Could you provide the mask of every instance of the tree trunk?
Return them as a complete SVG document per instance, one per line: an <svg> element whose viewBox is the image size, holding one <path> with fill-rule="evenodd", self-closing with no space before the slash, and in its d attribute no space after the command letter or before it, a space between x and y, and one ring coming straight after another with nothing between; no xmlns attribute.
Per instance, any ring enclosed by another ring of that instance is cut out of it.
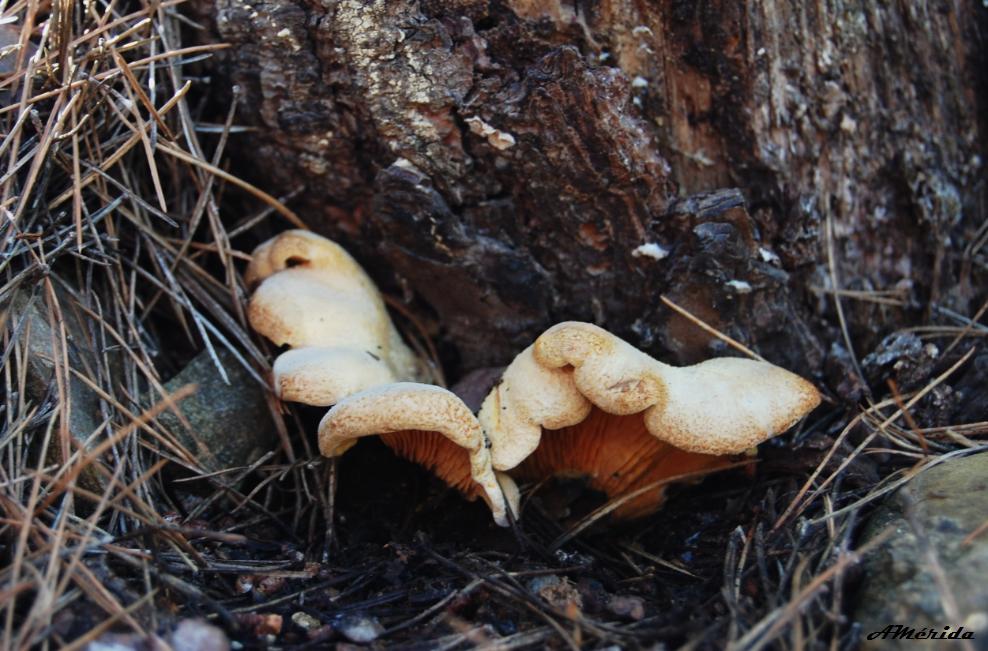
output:
<svg viewBox="0 0 988 651"><path fill-rule="evenodd" d="M833 314L835 288L892 294L846 294L842 300L853 344L868 350L887 330L942 308L965 314L985 293L985 192L981 155L986 135L985 8L980 1L901 0L896 2L764 0L753 1L611 0L570 4L548 0L374 0L217 0L199 6L221 40L231 43L212 72L242 88L237 120L257 126L245 142L258 182L277 195L300 189L294 205L312 227L343 242L381 279L391 270L433 309L464 369L506 362L553 321L590 320L671 361L690 362L715 354L724 345L660 303L661 294L776 362L809 374L848 357Z"/></svg>

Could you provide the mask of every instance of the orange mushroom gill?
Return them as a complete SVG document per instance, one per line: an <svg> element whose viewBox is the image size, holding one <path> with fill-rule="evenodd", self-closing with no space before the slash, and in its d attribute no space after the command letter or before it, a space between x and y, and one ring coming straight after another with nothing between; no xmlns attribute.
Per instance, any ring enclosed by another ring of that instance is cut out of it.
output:
<svg viewBox="0 0 988 651"><path fill-rule="evenodd" d="M690 481L698 481L704 474L732 466L737 456L710 455L685 451L659 440L648 431L641 415L613 415L595 407L587 418L579 424L555 430L544 430L538 448L509 474L516 479L527 481L539 481L547 477L571 477L584 478L591 489L605 493L609 499L619 498L656 483L653 489L626 500L613 513L613 518L621 520L639 518L654 512L662 505L669 480L691 475Z"/></svg>
<svg viewBox="0 0 988 651"><path fill-rule="evenodd" d="M457 490L470 502L482 495L482 487L472 478L468 451L452 442L440 433L434 431L412 430L404 430L380 435L380 439L397 455L421 466L435 475L449 486Z"/></svg>
<svg viewBox="0 0 988 651"><path fill-rule="evenodd" d="M322 454L331 457L343 454L363 436L378 436L398 454L425 467L469 497L480 496L488 504L496 521L505 526L508 522L507 510L517 505L517 493L510 479L498 476L493 469L488 442L476 417L460 398L445 389L431 385L398 382L379 386L345 397L329 410L319 424L319 446Z"/></svg>

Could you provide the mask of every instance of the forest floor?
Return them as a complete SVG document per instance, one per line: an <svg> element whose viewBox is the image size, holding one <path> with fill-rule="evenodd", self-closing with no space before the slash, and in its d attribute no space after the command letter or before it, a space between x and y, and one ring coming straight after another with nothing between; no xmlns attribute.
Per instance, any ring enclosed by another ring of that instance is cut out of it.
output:
<svg viewBox="0 0 988 651"><path fill-rule="evenodd" d="M762 446L754 472L732 471L672 489L665 509L646 519L617 526L595 518L596 497L562 481L526 491L524 517L510 529L495 527L483 503L468 503L418 468L396 458L380 443L369 439L340 461L323 460L314 450L318 411L269 403L279 433L273 448L252 465L210 472L156 417L196 388L188 385L164 397L160 386L200 353L228 349L258 385L275 352L246 328L242 277L246 253L273 232L305 223L286 204L239 178L226 146L241 134L235 114L209 115L203 80L185 75L214 48L182 46L183 21L167 1L122 16L95 4L76 15L55 2L52 17L16 3L0 22L1 205L3 212L0 313L3 326L0 446L0 648L82 648L95 640L134 649L224 647L211 628L190 629L200 641L188 647L172 631L190 618L217 626L239 648L321 648L330 643L425 649L499 648L853 648L862 636L851 616L860 560L882 540L860 541L861 524L877 501L931 465L984 448L988 422L944 421L945 388L971 381L971 360L984 354L983 310L966 321L934 315L925 323L883 330L937 346L935 359L887 345L875 364L910 369L909 386L880 382L855 405L839 401L829 387L823 405L792 431Z"/></svg>

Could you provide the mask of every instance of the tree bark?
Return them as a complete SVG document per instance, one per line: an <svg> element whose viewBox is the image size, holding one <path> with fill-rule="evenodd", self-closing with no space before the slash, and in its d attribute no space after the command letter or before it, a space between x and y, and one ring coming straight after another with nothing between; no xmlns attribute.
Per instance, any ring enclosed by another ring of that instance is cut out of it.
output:
<svg viewBox="0 0 988 651"><path fill-rule="evenodd" d="M723 343L669 310L657 298L662 294L774 361L808 373L848 357L835 327L833 289L892 291L893 302L842 298L853 344L868 350L889 328L922 318L940 307L967 314L985 295L985 191L981 154L986 141L985 6L974 0L845 1L609 0L569 3L550 0L373 0L216 0L198 5L219 39L231 43L212 72L242 88L238 119L258 127L246 141L256 180L275 194L300 189L296 206L312 227L345 243L381 279L391 270L434 310L464 369L505 363L550 323L568 319L594 321L656 354L682 364L722 352Z"/></svg>

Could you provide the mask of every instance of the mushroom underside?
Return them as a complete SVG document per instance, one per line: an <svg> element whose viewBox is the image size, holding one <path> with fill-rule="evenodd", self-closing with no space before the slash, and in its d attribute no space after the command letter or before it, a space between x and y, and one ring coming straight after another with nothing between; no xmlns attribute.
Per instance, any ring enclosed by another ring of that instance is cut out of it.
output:
<svg viewBox="0 0 988 651"><path fill-rule="evenodd" d="M660 440L647 430L642 414L614 415L594 407L586 419L575 425L555 430L545 430L537 449L509 474L514 478L526 481L537 481L554 476L583 477L590 488L604 493L611 499L620 498L650 485L655 487L621 503L613 512L614 519L622 520L642 517L654 512L663 504L666 489L670 483L699 481L705 475L731 466L744 455L712 455L685 451Z"/></svg>
<svg viewBox="0 0 988 651"><path fill-rule="evenodd" d="M399 456L422 466L450 486L460 492L471 502L483 494L482 487L472 479L470 463L469 451L453 442L438 432L418 430L403 430L380 435L381 440Z"/></svg>
<svg viewBox="0 0 988 651"><path fill-rule="evenodd" d="M496 522L502 526L507 526L509 522L508 509L517 514L518 492L514 482L504 474L495 472L490 466L489 458L485 455L479 458L441 432L422 430L402 430L380 434L381 441L399 456L420 465L451 487L457 490L469 501L473 501L479 497L485 501L491 510Z"/></svg>
<svg viewBox="0 0 988 651"><path fill-rule="evenodd" d="M633 519L651 514L661 507L669 483L698 481L705 475L734 465L743 455L710 455L685 451L659 440L647 430L642 414L622 416L609 414L595 407L586 419L576 425L555 430L545 430L538 448L521 464L507 473L514 478L525 481L539 481L551 477L572 477L585 479L589 488L606 494L609 499L616 499L653 484L654 488L627 500L614 510L613 517L619 520ZM381 435L382 440L398 455L427 469L471 500L484 495L480 485L471 479L469 452L435 431L405 430Z"/></svg>
<svg viewBox="0 0 988 651"><path fill-rule="evenodd" d="M516 491L508 478L499 478L493 469L485 437L476 418L466 405L452 393L437 386L406 382L375 387L349 396L338 402L324 417L319 426L320 451L328 457L342 454L364 436L378 435L400 455L426 467L450 485L470 496L481 495L488 504L497 523L506 525L508 520L507 510L516 506Z"/></svg>

